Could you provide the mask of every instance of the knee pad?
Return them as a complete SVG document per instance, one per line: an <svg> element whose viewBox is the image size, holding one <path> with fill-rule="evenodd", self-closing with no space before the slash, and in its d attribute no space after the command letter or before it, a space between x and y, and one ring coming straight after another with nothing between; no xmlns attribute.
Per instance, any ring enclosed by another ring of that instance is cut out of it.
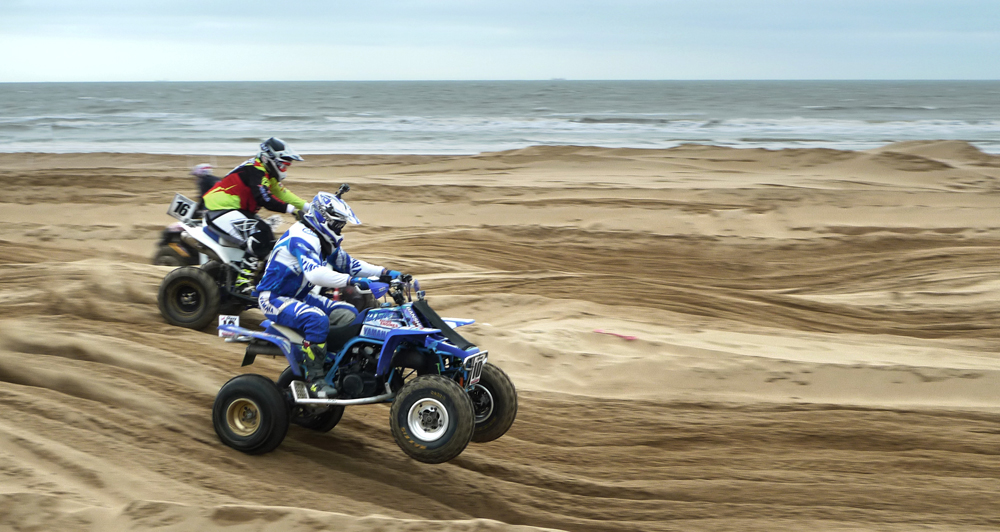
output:
<svg viewBox="0 0 1000 532"><path fill-rule="evenodd" d="M266 259L273 248L275 242L273 237L273 233L268 225L262 221L258 221L257 228L259 229L248 237L244 245L244 250L260 259ZM266 231L261 229L262 224Z"/></svg>

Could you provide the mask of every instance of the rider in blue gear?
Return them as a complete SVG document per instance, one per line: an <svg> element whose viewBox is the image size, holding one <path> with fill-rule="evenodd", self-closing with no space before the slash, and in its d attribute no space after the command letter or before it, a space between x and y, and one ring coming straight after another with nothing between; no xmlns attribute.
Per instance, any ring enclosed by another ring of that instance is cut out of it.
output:
<svg viewBox="0 0 1000 532"><path fill-rule="evenodd" d="M341 231L347 223L356 224L361 223L348 205L337 195L321 192L312 200L310 209L276 243L263 276L255 291L261 309L266 317L274 323L303 332L303 363L311 391L318 397L330 397L336 395L337 391L324 380L323 364L326 358L326 341L329 328L329 314L337 309L348 309L356 315L353 305L310 293L314 286L338 288L353 284L363 291L368 289L368 277L390 277L394 271L353 258L341 248Z"/></svg>

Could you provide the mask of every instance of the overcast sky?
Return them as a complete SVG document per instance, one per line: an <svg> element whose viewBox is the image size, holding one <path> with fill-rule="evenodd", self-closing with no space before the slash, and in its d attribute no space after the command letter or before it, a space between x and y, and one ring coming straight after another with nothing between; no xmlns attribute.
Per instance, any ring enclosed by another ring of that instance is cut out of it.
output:
<svg viewBox="0 0 1000 532"><path fill-rule="evenodd" d="M680 79L1000 79L1000 0L423 0L342 2L333 0L0 0L0 48L6 52L0 63L0 81L285 80Z"/></svg>

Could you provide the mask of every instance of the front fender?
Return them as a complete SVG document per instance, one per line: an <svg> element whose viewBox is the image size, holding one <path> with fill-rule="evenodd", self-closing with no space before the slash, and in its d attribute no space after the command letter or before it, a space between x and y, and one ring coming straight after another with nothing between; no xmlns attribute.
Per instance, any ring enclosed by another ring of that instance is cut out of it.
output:
<svg viewBox="0 0 1000 532"><path fill-rule="evenodd" d="M418 344L425 344L429 335L440 333L438 329L417 328L411 327L389 328L366 325L362 330L361 335L367 337L383 341L383 345L378 360L376 375L381 376L386 374L390 369L392 358L396 350L403 341L407 341Z"/></svg>
<svg viewBox="0 0 1000 532"><path fill-rule="evenodd" d="M441 319L447 324L454 329L463 326L469 325L475 323L475 319L456 318L442 317Z"/></svg>
<svg viewBox="0 0 1000 532"><path fill-rule="evenodd" d="M436 329L414 328L403 328L389 329L385 336L384 344L380 353L376 373L380 376L385 375L391 368L392 358L400 344L405 341L422 346L435 352L455 357L463 361L467 358L481 352L478 347L472 347L467 350L463 350L453 345L440 335L440 331Z"/></svg>

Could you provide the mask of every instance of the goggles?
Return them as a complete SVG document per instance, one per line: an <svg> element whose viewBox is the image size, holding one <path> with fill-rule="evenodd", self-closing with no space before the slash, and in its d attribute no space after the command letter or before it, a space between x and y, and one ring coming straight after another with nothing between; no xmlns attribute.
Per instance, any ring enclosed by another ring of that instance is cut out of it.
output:
<svg viewBox="0 0 1000 532"><path fill-rule="evenodd" d="M340 235L341 231L346 223L344 220L330 220L327 224L328 228L336 234Z"/></svg>
<svg viewBox="0 0 1000 532"><path fill-rule="evenodd" d="M340 235L341 231L346 224L346 220L342 219L335 209L331 206L327 206L323 211L327 219L326 226L335 234Z"/></svg>

